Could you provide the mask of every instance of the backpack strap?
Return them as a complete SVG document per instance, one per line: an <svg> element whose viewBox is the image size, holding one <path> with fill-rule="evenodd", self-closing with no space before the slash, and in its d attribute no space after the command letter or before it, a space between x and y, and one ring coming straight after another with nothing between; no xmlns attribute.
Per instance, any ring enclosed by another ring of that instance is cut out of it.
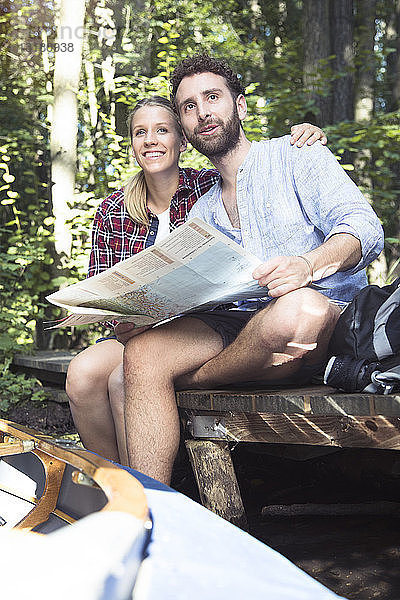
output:
<svg viewBox="0 0 400 600"><path fill-rule="evenodd" d="M400 364L391 369L383 372L378 371L374 371L371 375L371 383L363 391L370 393L380 393L386 395L391 393L396 388L400 388Z"/></svg>
<svg viewBox="0 0 400 600"><path fill-rule="evenodd" d="M393 349L387 335L386 326L392 312L400 306L400 280L396 280L398 281L397 287L380 307L375 315L372 339L375 353L380 360L386 357L393 355Z"/></svg>

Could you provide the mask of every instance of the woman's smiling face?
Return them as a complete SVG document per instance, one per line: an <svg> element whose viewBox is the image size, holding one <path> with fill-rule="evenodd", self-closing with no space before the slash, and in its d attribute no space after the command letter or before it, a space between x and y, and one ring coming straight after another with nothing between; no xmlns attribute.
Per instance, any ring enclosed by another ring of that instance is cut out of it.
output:
<svg viewBox="0 0 400 600"><path fill-rule="evenodd" d="M143 106L134 113L131 123L131 130L132 146L136 161L143 170L145 174L153 174L171 171L176 171L180 154L185 149L186 145L178 129L177 124L173 116L167 109L160 106Z"/></svg>

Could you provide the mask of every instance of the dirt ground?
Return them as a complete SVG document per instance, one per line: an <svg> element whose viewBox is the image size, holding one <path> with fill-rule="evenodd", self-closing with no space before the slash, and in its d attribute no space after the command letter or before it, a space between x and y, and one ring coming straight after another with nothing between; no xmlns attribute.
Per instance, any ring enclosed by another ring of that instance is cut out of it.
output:
<svg viewBox="0 0 400 600"><path fill-rule="evenodd" d="M45 402L30 402L14 404L6 414L0 414L1 417L7 419L24 426L53 435L61 435L67 433L72 433L76 431L69 408L68 403L63 403L51 401Z"/></svg>
<svg viewBox="0 0 400 600"><path fill-rule="evenodd" d="M390 516L382 514L381 508L387 502L398 502L400 489L399 471L400 461L395 451L342 450L326 456L313 458L301 462L264 456L263 464L265 471L257 492L251 495L251 480L247 502L251 516L251 525L253 534L340 595L356 600L398 600L400 596L400 573L399 569L400 549L400 502ZM331 515L321 516L317 514L286 517L260 517L260 505L277 504L291 505L293 502L314 506L317 513L319 506L330 505L334 514L336 505L353 505L354 514L343 516ZM366 505L371 506L372 515L360 514ZM270 482L276 478L276 485Z"/></svg>
<svg viewBox="0 0 400 600"><path fill-rule="evenodd" d="M360 449L344 449L313 457L313 448L271 445L267 454L265 445L251 444L238 444L232 453L250 525L250 533L285 556L291 561L338 594L352 600L400 600L400 455L395 451ZM312 514L292 516L262 516L262 507L305 505ZM194 484L189 474L178 487L192 497L197 498ZM316 514L327 506L334 513L347 508L355 514L341 516ZM360 514L367 509L371 514Z"/></svg>
<svg viewBox="0 0 400 600"><path fill-rule="evenodd" d="M254 444L238 444L233 450L234 463L253 535L279 552L335 592L351 600L400 600L400 453L388 450L346 449L320 454L318 448ZM18 405L5 417L19 423L57 436L75 431L68 405L50 401L47 405ZM198 494L188 459L182 446L174 473L173 487L198 501ZM263 507L279 506L288 507L295 505L306 508L312 514L293 514L289 516L266 516L262 514ZM335 507L352 506L352 514L341 516L333 514L319 515L328 504L332 513L338 512ZM369 515L361 514L366 506L372 507ZM390 514L385 514L384 506L390 506Z"/></svg>

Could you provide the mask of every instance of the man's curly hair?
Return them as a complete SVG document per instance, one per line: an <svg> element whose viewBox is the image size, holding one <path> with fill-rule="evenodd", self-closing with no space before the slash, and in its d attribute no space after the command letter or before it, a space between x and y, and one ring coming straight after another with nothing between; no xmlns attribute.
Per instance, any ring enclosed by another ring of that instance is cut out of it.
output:
<svg viewBox="0 0 400 600"><path fill-rule="evenodd" d="M175 104L176 94L179 85L184 77L207 72L213 73L221 76L224 78L234 100L241 94L244 94L244 88L239 78L224 60L211 57L205 54L197 54L183 60L174 70L170 78L171 90L171 101L177 109Z"/></svg>

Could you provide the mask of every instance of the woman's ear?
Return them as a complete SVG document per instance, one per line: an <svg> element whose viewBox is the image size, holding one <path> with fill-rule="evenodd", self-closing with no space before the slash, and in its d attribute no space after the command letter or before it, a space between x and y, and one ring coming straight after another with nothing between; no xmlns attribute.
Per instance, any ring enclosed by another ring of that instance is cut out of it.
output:
<svg viewBox="0 0 400 600"><path fill-rule="evenodd" d="M137 161L135 155L132 145L130 145L128 151L128 155L130 164L132 164L136 167L139 166Z"/></svg>
<svg viewBox="0 0 400 600"><path fill-rule="evenodd" d="M180 153L186 151L187 147L187 141L185 136L183 136L181 140L180 147Z"/></svg>

